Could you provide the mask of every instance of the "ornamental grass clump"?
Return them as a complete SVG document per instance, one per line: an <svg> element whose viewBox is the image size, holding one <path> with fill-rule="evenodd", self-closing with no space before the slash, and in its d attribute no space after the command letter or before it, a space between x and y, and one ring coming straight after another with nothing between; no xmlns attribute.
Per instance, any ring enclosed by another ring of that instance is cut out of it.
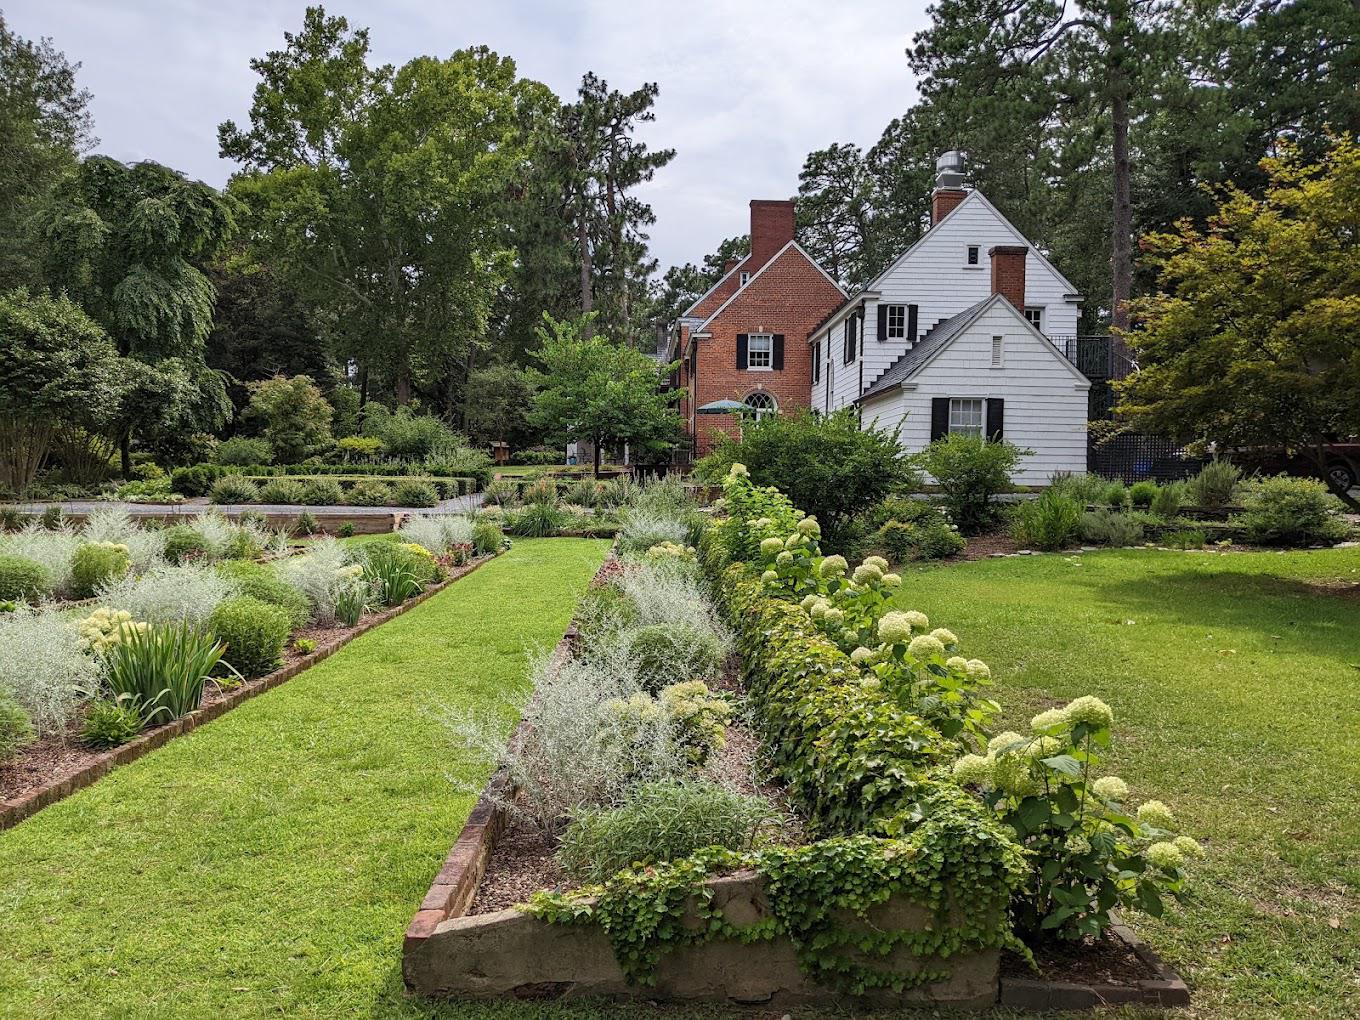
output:
<svg viewBox="0 0 1360 1020"><path fill-rule="evenodd" d="M531 502L520 508L506 514L506 528L512 535L529 538L540 538L553 536L567 527L571 518L554 504L545 502Z"/></svg>
<svg viewBox="0 0 1360 1020"><path fill-rule="evenodd" d="M709 846L741 851L753 848L778 815L768 799L736 793L710 782L682 780L637 785L618 807L584 809L575 816L563 835L557 857L570 875L584 882L603 882L627 867L653 865L684 857Z"/></svg>
<svg viewBox="0 0 1360 1020"><path fill-rule="evenodd" d="M473 523L470 517L463 515L414 515L401 525L399 532L402 541L422 546L437 557L451 555L455 550L472 548L474 542Z"/></svg>
<svg viewBox="0 0 1360 1020"><path fill-rule="evenodd" d="M1036 862L1025 884L1012 900L1012 913L1021 936L1029 941L1051 938L1073 941L1097 936L1110 925L1112 909L1136 909L1160 917L1167 895L1181 901L1187 891L1184 864L1201 850L1191 837L1180 835L1173 813L1158 800L1146 801L1134 813L1127 804L1129 787L1120 777L1099 775L1102 750L1110 746L1114 714L1107 704L1091 695L1033 717L1029 735L1009 731L992 737L984 754L963 755L952 767L956 782L975 788Z"/></svg>
<svg viewBox="0 0 1360 1020"><path fill-rule="evenodd" d="M370 587L380 605L395 606L419 593L425 582L433 578L435 567L428 551L421 546L383 543L372 543L366 550L361 576Z"/></svg>
<svg viewBox="0 0 1360 1020"><path fill-rule="evenodd" d="M0 695L12 698L25 711L40 735L63 734L77 714L80 707L100 686L103 663L84 649L76 622L58 611L32 609L20 603L12 612L0 613Z"/></svg>
<svg viewBox="0 0 1360 1020"><path fill-rule="evenodd" d="M130 631L107 655L106 683L113 696L134 709L145 724L172 721L198 708L206 682L222 662L224 647L205 631L185 622L152 626L144 631Z"/></svg>
<svg viewBox="0 0 1360 1020"><path fill-rule="evenodd" d="M1011 527L1013 536L1020 544L1050 551L1066 548L1078 541L1084 511L1082 505L1072 497L1049 489L1034 499L1023 502L1017 506Z"/></svg>
<svg viewBox="0 0 1360 1020"><path fill-rule="evenodd" d="M688 543L689 527L681 517L673 513L648 509L631 508L625 514L618 538L620 551L627 553L644 553L650 548L665 543L684 546Z"/></svg>

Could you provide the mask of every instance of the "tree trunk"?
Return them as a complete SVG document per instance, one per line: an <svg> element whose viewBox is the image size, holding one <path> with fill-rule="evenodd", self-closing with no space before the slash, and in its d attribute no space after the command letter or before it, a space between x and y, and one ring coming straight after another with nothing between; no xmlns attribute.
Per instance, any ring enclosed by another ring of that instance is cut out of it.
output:
<svg viewBox="0 0 1360 1020"><path fill-rule="evenodd" d="M368 392L369 374L367 365L361 365L359 369L359 405L357 419L357 428L360 435L362 432L368 399Z"/></svg>
<svg viewBox="0 0 1360 1020"><path fill-rule="evenodd" d="M580 280L582 313L589 313L593 307L592 282L593 268L589 240L588 215L588 204L583 193L578 213L577 235L580 252Z"/></svg>
<svg viewBox="0 0 1360 1020"><path fill-rule="evenodd" d="M130 448L131 427L124 430L119 440L120 466L122 475L125 480L130 480L132 476L131 471Z"/></svg>

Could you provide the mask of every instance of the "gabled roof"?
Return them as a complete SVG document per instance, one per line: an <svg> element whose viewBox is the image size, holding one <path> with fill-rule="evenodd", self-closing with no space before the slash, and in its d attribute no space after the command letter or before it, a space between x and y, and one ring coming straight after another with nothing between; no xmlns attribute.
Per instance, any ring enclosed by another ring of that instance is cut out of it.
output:
<svg viewBox="0 0 1360 1020"><path fill-rule="evenodd" d="M1002 295L994 294L959 313L938 323L904 354L895 361L877 380L855 400L859 402L899 386L917 374L939 355L952 341L962 334L986 311L999 302L1011 313L1012 317L1045 346L1078 380L1089 385L1089 379L1079 370Z"/></svg>
<svg viewBox="0 0 1360 1020"><path fill-rule="evenodd" d="M719 277L719 278L711 287L697 298L678 318L685 318L690 317L692 312L727 279L734 273L738 272L741 268L751 257L749 253Z"/></svg>
<svg viewBox="0 0 1360 1020"><path fill-rule="evenodd" d="M934 224L875 277L818 325L809 335L808 340L831 324L849 309L862 297L870 293L877 293L883 280L896 270L898 266L924 245L941 225L959 209L971 202L980 202L996 216L1000 222L1025 244L1046 268L1050 270L1066 289L1068 297L1081 298L1080 293L1075 287L1028 238L1017 229L986 197L980 190L970 189L962 201L938 222Z"/></svg>
<svg viewBox="0 0 1360 1020"><path fill-rule="evenodd" d="M740 288L691 332L701 334L708 325L739 297L748 292L751 287L755 285L765 271L774 264L791 248L795 250L827 280L844 297L846 291L795 240L790 240L764 263L748 280L746 285Z"/></svg>

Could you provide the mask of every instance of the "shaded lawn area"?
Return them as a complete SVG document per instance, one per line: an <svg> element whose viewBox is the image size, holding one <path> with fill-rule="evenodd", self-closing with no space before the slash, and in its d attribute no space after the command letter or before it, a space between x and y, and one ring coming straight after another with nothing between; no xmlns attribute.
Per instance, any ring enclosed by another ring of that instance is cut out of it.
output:
<svg viewBox="0 0 1360 1020"><path fill-rule="evenodd" d="M1195 866L1197 901L1157 922L1132 914L1134 926L1188 978L1196 999L1195 1017L1358 1016L1360 1002L1360 586L1360 548L1283 554L1114 552L999 559L909 571L896 601L959 633L965 652L992 665L1007 728L1024 729L1033 713L1090 692L1106 700L1117 714L1110 768L1128 780L1137 799L1164 799L1210 853Z"/></svg>
<svg viewBox="0 0 1360 1020"><path fill-rule="evenodd" d="M0 1017L78 1016L305 1017L418 1015L424 1010L403 1001L399 967L401 935L474 802L453 781L481 784L490 768L453 744L437 716L440 710L504 712L505 694L526 685L526 656L556 643L607 548L602 540L528 540L407 614L371 632L293 680L0 834Z"/></svg>

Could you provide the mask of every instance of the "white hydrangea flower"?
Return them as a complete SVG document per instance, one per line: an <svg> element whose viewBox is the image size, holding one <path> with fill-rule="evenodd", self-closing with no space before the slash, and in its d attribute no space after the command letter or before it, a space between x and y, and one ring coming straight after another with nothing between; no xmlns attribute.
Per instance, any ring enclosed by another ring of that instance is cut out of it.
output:
<svg viewBox="0 0 1360 1020"><path fill-rule="evenodd" d="M1067 724L1066 710L1061 708L1053 708L1040 713L1034 716L1031 721L1031 726L1035 732L1041 732Z"/></svg>
<svg viewBox="0 0 1360 1020"><path fill-rule="evenodd" d="M776 558L776 563L781 566L788 566L794 562L794 556L792 552L786 551L781 551Z"/></svg>
<svg viewBox="0 0 1360 1020"><path fill-rule="evenodd" d="M1072 701L1066 708L1067 720L1074 725L1083 723L1098 728L1106 728L1113 724L1113 713L1111 708L1099 698L1088 695Z"/></svg>
<svg viewBox="0 0 1360 1020"><path fill-rule="evenodd" d="M930 636L934 637L943 645L947 648L956 647L959 642L958 637L951 631L945 628L937 628L932 631Z"/></svg>
<svg viewBox="0 0 1360 1020"><path fill-rule="evenodd" d="M1184 864L1184 856L1180 848L1173 843L1164 841L1152 844L1147 848L1145 855L1149 863L1158 868L1165 871L1176 870Z"/></svg>
<svg viewBox="0 0 1360 1020"><path fill-rule="evenodd" d="M985 786L990 785L996 764L995 759L975 754L965 754L954 765L952 771L953 778L962 785L970 785Z"/></svg>
<svg viewBox="0 0 1360 1020"><path fill-rule="evenodd" d="M768 569L763 572L761 576L763 581L767 583L773 583L779 581L779 576L776 570Z"/></svg>
<svg viewBox="0 0 1360 1020"><path fill-rule="evenodd" d="M890 589L899 587L902 582L901 574L893 573L884 573L882 580L883 586Z"/></svg>
<svg viewBox="0 0 1360 1020"><path fill-rule="evenodd" d="M967 661L965 668L967 675L976 679L988 679L992 676L990 668L986 663L979 659L972 659Z"/></svg>
<svg viewBox="0 0 1360 1020"><path fill-rule="evenodd" d="M909 610L904 614L913 629L921 631L927 631L930 626L929 620L925 613L914 610Z"/></svg>
<svg viewBox="0 0 1360 1020"><path fill-rule="evenodd" d="M1092 790L1098 796L1107 801L1121 802L1128 796L1129 788L1126 782L1117 776L1107 776L1097 779L1092 785Z"/></svg>
<svg viewBox="0 0 1360 1020"><path fill-rule="evenodd" d="M1167 830L1175 828L1176 824L1173 812L1167 805L1158 800L1149 800L1138 807L1137 816L1140 821L1155 828Z"/></svg>
<svg viewBox="0 0 1360 1020"><path fill-rule="evenodd" d="M947 659L945 665L949 669L965 673L967 661L962 655L954 655Z"/></svg>
<svg viewBox="0 0 1360 1020"><path fill-rule="evenodd" d="M851 579L858 585L867 585L882 581L882 570L874 565L866 562L856 567Z"/></svg>
<svg viewBox="0 0 1360 1020"><path fill-rule="evenodd" d="M863 646L857 646L850 654L851 661L858 665L861 665L873 657L874 653L871 649Z"/></svg>
<svg viewBox="0 0 1360 1020"><path fill-rule="evenodd" d="M878 638L888 644L897 644L910 640L912 628L908 613L900 612L888 612L883 615L878 622L877 628Z"/></svg>
<svg viewBox="0 0 1360 1020"><path fill-rule="evenodd" d="M760 544L760 550L763 555L767 557L773 557L784 550L784 544L782 540L776 537L770 537L763 540Z"/></svg>
<svg viewBox="0 0 1360 1020"><path fill-rule="evenodd" d="M749 477L749 472L746 466L740 463L733 463L729 470L729 475L735 477Z"/></svg>
<svg viewBox="0 0 1360 1020"><path fill-rule="evenodd" d="M887 571L889 564L885 558L875 555L871 555L862 561L863 565L874 566L882 573Z"/></svg>
<svg viewBox="0 0 1360 1020"><path fill-rule="evenodd" d="M805 536L814 538L820 536L820 527L815 517L809 516L800 520L797 526L799 533Z"/></svg>
<svg viewBox="0 0 1360 1020"><path fill-rule="evenodd" d="M1014 745L1028 743L1027 739L1015 731L1004 731L990 739L988 743L988 751L990 755L995 755Z"/></svg>
<svg viewBox="0 0 1360 1020"><path fill-rule="evenodd" d="M945 647L940 640L930 634L924 634L912 638L908 646L908 653L913 657L920 660L943 656L945 652Z"/></svg>
<svg viewBox="0 0 1360 1020"><path fill-rule="evenodd" d="M841 555L834 555L823 558L818 571L825 578L830 578L843 576L848 568L847 560Z"/></svg>

